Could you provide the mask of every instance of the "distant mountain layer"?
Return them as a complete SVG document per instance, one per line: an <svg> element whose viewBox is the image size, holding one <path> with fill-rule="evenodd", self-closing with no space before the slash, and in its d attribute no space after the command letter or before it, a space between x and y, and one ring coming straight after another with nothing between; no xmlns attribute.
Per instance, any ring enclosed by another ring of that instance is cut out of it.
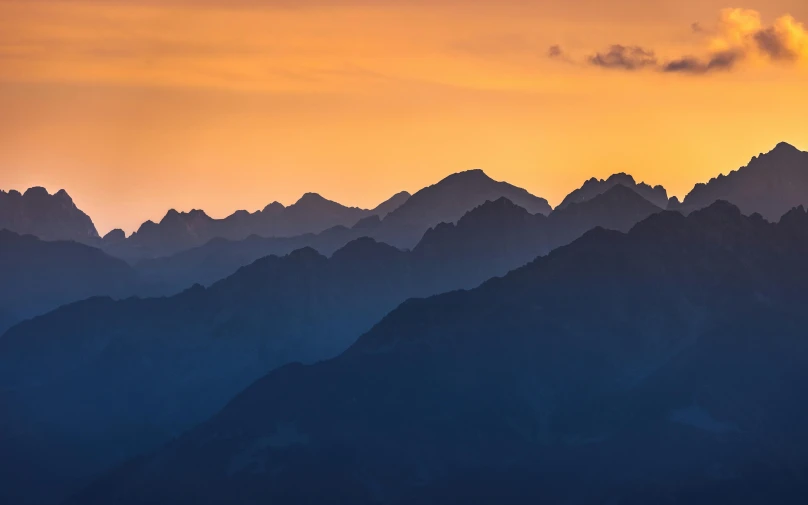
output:
<svg viewBox="0 0 808 505"><path fill-rule="evenodd" d="M75 301L95 295L105 295L116 296L133 294L137 287L135 271L122 260L110 257L98 249L71 241L43 241L31 235L21 235L5 230L0 230L0 316L0 334L17 321L52 310L63 304Z"/></svg>
<svg viewBox="0 0 808 505"><path fill-rule="evenodd" d="M345 207L311 193L305 195L295 204L287 208L278 203L271 204L263 210L252 214L240 211L222 220L215 220L198 210L185 213L170 211L160 223L147 222L134 234L125 241L110 245L107 250L113 254L131 261L141 259L167 256L202 245L214 238L241 240L253 235L268 238L287 238L310 234L315 235L334 227L352 228L357 226L366 230L365 234L400 248L413 248L427 229L442 222L455 222L476 206L504 197L533 213L549 214L550 208L546 201L510 184L495 181L478 169L454 174L412 195L405 192L398 193L372 210Z"/></svg>
<svg viewBox="0 0 808 505"><path fill-rule="evenodd" d="M653 204L663 209L667 207L668 197L665 188L659 185L652 187L644 183L636 183L632 176L624 173L617 173L604 180L593 178L586 181L581 188L575 190L564 198L563 202L554 210L561 210L574 203L581 203L607 191L617 185L621 185L631 189Z"/></svg>
<svg viewBox="0 0 808 505"><path fill-rule="evenodd" d="M481 205L454 224L442 224L429 231L410 253L365 238L354 240L328 258L306 248L286 256L263 258L208 288L197 286L171 298L113 300L98 298L74 304L11 328L0 340L0 391L12 392L0 400L0 410L19 412L5 432L19 434L5 439L0 431L0 453L25 454L32 467L17 466L0 485L14 495L6 499L20 504L46 497L56 498L109 465L159 445L217 411L233 395L270 369L294 361L312 362L338 354L377 321L407 298L473 286L525 263L572 236L569 229L577 226L578 236L591 227L601 225L627 230L638 220L660 210L623 186L549 217L534 215L503 198Z"/></svg>
<svg viewBox="0 0 808 505"><path fill-rule="evenodd" d="M193 210L187 213L170 210L158 224L148 220L131 236L122 241L119 237L104 238L107 250L114 255L131 260L166 256L202 245L215 238L239 240L255 235L265 237L288 237L320 232L335 226L352 226L362 219L372 215L385 215L406 201L409 195L402 191L372 210L347 207L326 199L315 193L307 193L293 205L287 207L275 202L254 213L239 211L223 219L213 219L200 210Z"/></svg>
<svg viewBox="0 0 808 505"><path fill-rule="evenodd" d="M49 194L45 188L34 187L29 189L22 194L13 190L7 192L0 190L0 230L5 229L22 234L30 234L46 240L73 240L81 242L85 242L99 238L98 234L92 221L86 214L77 208L70 197L63 189L53 195Z"/></svg>
<svg viewBox="0 0 808 505"><path fill-rule="evenodd" d="M681 203L675 201L670 205L671 209L686 212L705 207L717 200L727 200L738 206L744 214L758 213L768 220L775 221L790 209L796 206L808 204L808 152L803 152L786 143L780 143L770 152L753 158L748 165L726 175L720 175L706 183L697 184Z"/></svg>
<svg viewBox="0 0 808 505"><path fill-rule="evenodd" d="M487 201L493 201L503 197L523 208L532 214L550 214L551 208L545 199L537 197L522 189L503 182L494 181L481 170L471 170L451 175L433 185L418 191L398 208L385 217L373 235L378 239L396 246L406 248L413 247L427 229L443 222L448 223L455 222L471 209Z"/></svg>
<svg viewBox="0 0 808 505"><path fill-rule="evenodd" d="M687 217L673 211L652 215L626 234L596 229L570 245L470 291L460 291L403 303L337 358L309 366L290 365L274 371L244 390L213 418L149 456L138 458L107 474L69 502L82 505L109 504L329 503L333 504L554 503L572 504L723 503L802 503L808 489L808 410L803 399L808 382L808 341L805 337L808 272L803 266L808 249L808 215L802 207L788 213L776 224L743 215L736 207L720 201Z"/></svg>

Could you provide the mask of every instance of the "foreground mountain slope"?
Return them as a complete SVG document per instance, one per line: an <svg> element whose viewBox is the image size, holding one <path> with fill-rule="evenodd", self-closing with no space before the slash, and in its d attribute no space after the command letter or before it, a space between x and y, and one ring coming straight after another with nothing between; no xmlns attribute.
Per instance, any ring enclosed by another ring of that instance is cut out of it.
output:
<svg viewBox="0 0 808 505"><path fill-rule="evenodd" d="M705 184L697 184L679 205L672 201L671 209L688 212L705 207L717 200L727 200L738 206L744 214L758 213L768 220L775 221L783 214L793 207L808 204L808 152L803 152L788 143L780 143L770 152L753 158L748 165L726 175L720 175Z"/></svg>
<svg viewBox="0 0 808 505"><path fill-rule="evenodd" d="M9 192L0 190L0 230L5 229L21 234L30 234L45 240L72 240L80 242L88 242L98 239L98 234L92 220L74 204L70 196L63 189L52 195L43 187L33 187L22 193L13 190Z"/></svg>
<svg viewBox="0 0 808 505"><path fill-rule="evenodd" d="M31 235L21 235L5 230L0 230L0 316L0 334L17 321L53 310L60 305L96 295L122 296L131 294L138 286L135 271L121 260L109 256L98 249L71 241L43 241Z"/></svg>
<svg viewBox="0 0 808 505"><path fill-rule="evenodd" d="M245 390L212 419L152 455L129 462L79 494L72 503L90 504L321 503L538 503L800 503L807 489L805 451L808 447L808 410L801 399L808 382L808 352L804 257L808 250L808 215L802 208L791 212L777 224L743 216L736 207L720 202L686 217L672 211L651 216L626 234L598 229L512 273L476 288L403 303L338 358L310 366L290 365L274 371Z"/></svg>
<svg viewBox="0 0 808 505"><path fill-rule="evenodd" d="M196 287L174 297L116 302L102 298L75 304L16 327L0 339L0 389L13 393L4 400L23 413L14 423L14 431L26 434L0 441L7 451L35 455L36 478L22 470L4 486L34 480L39 485L18 490L18 497L44 493L54 499L112 463L155 446L212 414L250 381L277 366L296 360L310 362L335 355L349 346L358 335L407 298L474 286L491 277L502 274L549 250L553 243L551 218L531 214L503 198L480 206L454 224L443 224L429 231L413 251L403 252L368 239L355 240L326 258L307 248L283 258L264 258L209 288ZM608 210L596 201L586 202L605 223L632 205L603 196L617 207ZM83 440L80 447L71 446L70 440Z"/></svg>

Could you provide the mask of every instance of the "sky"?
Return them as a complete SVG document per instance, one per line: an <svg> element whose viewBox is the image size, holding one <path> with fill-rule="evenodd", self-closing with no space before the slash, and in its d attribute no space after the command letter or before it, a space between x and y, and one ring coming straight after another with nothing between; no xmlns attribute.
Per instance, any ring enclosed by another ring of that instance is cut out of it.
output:
<svg viewBox="0 0 808 505"><path fill-rule="evenodd" d="M256 210L275 200L288 205L310 190L347 205L372 207L402 189L413 192L452 173L477 168L548 199L554 206L586 179L624 172L681 197L697 183L747 164L750 158L784 140L808 151L808 21L806 0L753 0L742 6L714 0L259 0L0 0L0 189L65 188L102 233L116 227L132 233L145 219L159 220L167 210L200 208L217 218L239 209Z"/></svg>

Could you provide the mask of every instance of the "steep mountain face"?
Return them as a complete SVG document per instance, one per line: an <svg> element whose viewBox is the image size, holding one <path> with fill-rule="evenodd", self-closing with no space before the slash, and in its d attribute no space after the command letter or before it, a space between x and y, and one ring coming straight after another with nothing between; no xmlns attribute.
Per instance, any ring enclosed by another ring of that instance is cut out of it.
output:
<svg viewBox="0 0 808 505"><path fill-rule="evenodd" d="M0 189L0 230L5 229L22 234L30 234L45 240L72 240L80 242L87 242L98 238L98 234L92 221L86 214L76 207L69 195L63 189L51 196L43 187L34 187L29 189L23 194L13 190L7 193Z"/></svg>
<svg viewBox="0 0 808 505"><path fill-rule="evenodd" d="M727 200L738 206L744 214L758 213L770 221L775 221L788 210L799 205L808 204L808 152L803 152L786 143L780 143L770 152L753 158L748 165L726 175L720 175L705 184L701 183L696 185L680 204L672 203L669 208L686 212L705 207L717 200Z"/></svg>
<svg viewBox="0 0 808 505"><path fill-rule="evenodd" d="M264 258L206 289L199 286L170 298L120 300L95 299L71 305L11 329L0 341L0 388L10 397L0 399L0 410L12 408L20 415L6 433L22 433L0 441L0 451L27 455L36 471L34 479L24 468L8 476L5 489L16 489L15 504L24 497L56 498L111 464L159 445L215 412L236 392L272 368L293 361L311 362L336 355L350 345L356 337L407 298L474 286L493 276L502 274L549 250L553 242L551 218L534 215L502 198L474 209L455 224L440 225L428 232L412 252L404 252L366 238L353 241L327 258L307 248L285 257ZM607 211L594 200L587 202L603 218L618 211ZM33 481L38 485L24 488L18 484ZM70 440L82 440L78 448Z"/></svg>
<svg viewBox="0 0 808 505"><path fill-rule="evenodd" d="M543 503L576 504L629 503L802 503L807 489L805 452L808 448L808 410L803 399L808 380L808 351L804 257L808 250L808 215L803 208L791 212L774 225L721 201L687 217L675 212L656 213L626 234L598 229L516 271L469 291L458 291L402 304L336 359L308 366L290 365L276 370L250 386L210 420L151 455L131 461L93 484L70 503L80 504L333 503Z"/></svg>
<svg viewBox="0 0 808 505"><path fill-rule="evenodd" d="M159 223L148 221L141 226L138 231L124 241L104 242L107 252L134 262L143 259L164 257L201 246L211 240L218 238L234 241L243 240L254 235L262 237L299 237L304 235L317 234L333 227L351 227L361 219L375 215L385 215L407 200L408 194L404 192L395 195L372 210L347 207L326 199L315 193L306 193L294 204L286 208L277 201L256 212L238 211L224 219L213 219L200 210L193 210L187 213L170 210Z"/></svg>
<svg viewBox="0 0 808 505"><path fill-rule="evenodd" d="M631 175L623 173L617 173L604 180L600 179L592 178L586 181L581 188L575 190L564 198L561 204L556 207L556 211L562 210L572 204L579 203L589 200L607 191L613 187L619 185L632 189L645 199L658 207L663 209L667 207L668 199L667 193L664 187L660 185L652 187L645 183L636 183L634 179Z"/></svg>
<svg viewBox="0 0 808 505"><path fill-rule="evenodd" d="M118 296L131 294L137 287L135 272L123 261L109 256L97 249L71 241L43 241L31 235L21 235L5 230L0 230L0 316L0 334L17 321L53 310L60 305L96 295Z"/></svg>
<svg viewBox="0 0 808 505"><path fill-rule="evenodd" d="M398 247L407 248L413 247L427 229L443 222L448 223L456 222L467 212L487 201L493 201L503 197L525 209L531 214L549 214L551 209L546 200L532 195L525 190L503 182L494 181L481 170L471 170L451 175L433 185L416 192L403 204L384 218L379 228L373 236L380 240Z"/></svg>

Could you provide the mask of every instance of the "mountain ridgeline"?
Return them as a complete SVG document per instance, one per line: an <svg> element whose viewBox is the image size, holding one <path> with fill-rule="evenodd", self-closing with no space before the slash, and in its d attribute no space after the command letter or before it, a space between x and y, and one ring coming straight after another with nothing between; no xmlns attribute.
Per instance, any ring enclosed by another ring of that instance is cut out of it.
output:
<svg viewBox="0 0 808 505"><path fill-rule="evenodd" d="M795 208L774 225L757 216L746 217L732 204L719 202L686 217L676 212L660 212L635 225L628 234L597 228L573 243L474 289L407 301L385 317L339 357L312 365L289 365L272 372L237 395L219 414L151 455L132 460L80 492L68 503L101 504L332 503L336 504L549 503L572 504L629 503L802 503L807 490L808 410L802 401L808 382L808 342L805 338L808 271L803 267L808 248L808 212Z"/></svg>

